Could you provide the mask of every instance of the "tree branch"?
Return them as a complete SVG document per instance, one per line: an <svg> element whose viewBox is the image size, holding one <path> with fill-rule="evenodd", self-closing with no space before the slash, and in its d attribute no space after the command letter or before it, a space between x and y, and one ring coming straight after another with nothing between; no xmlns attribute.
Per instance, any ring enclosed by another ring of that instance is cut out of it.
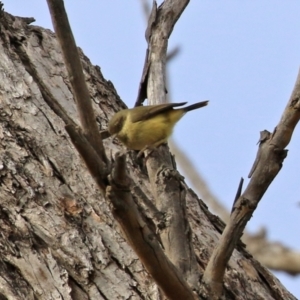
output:
<svg viewBox="0 0 300 300"><path fill-rule="evenodd" d="M114 206L113 213L124 231L128 240L151 274L156 282L170 299L194 299L194 295L185 281L164 254L157 240L140 216L138 211L131 197L129 187L129 180L126 174L126 169L125 158L121 155L116 155L116 166L112 175L111 186L107 186L107 194ZM99 177L102 161L107 162L103 147L101 138L96 127L95 119L90 99L83 75L82 69L74 39L68 21L63 4L62 0L48 0L48 3L54 26L56 32L63 51L65 63L66 64L76 101L83 130L82 134L81 129L69 124L66 128L74 144L84 160L90 172L93 176L99 187L103 190L107 184L104 178ZM100 158L97 154L100 149ZM124 202L120 201L122 198Z"/></svg>
<svg viewBox="0 0 300 300"><path fill-rule="evenodd" d="M160 156L157 151L146 158L148 163L146 163L152 190L156 200L156 206L166 217L166 224L165 228L161 229L160 234L166 253L171 260L182 272L193 287L196 287L200 276L192 243L192 233L188 222L187 221L185 191L181 181L182 179L174 168L174 163L168 152L159 150ZM166 83L165 79L168 39L176 22L189 1L168 1L163 2L161 6L157 9L155 0L149 18L146 33L146 38L148 45L142 79L141 81L138 99L135 106L140 105L147 96L150 104L157 104L167 102L166 95Z"/></svg>
<svg viewBox="0 0 300 300"><path fill-rule="evenodd" d="M300 74L299 72L295 86L290 99L284 111L279 123L272 133L264 132L260 140L260 144L257 157L255 163L255 169L252 168L252 177L245 191L239 198L234 206L230 219L222 235L218 245L214 250L204 273L203 279L207 286L211 299L218 299L222 292L223 278L225 273L225 269L237 242L241 236L246 225L267 189L282 167L282 163L287 154L287 150L283 149L288 145L293 132L300 118Z"/></svg>
<svg viewBox="0 0 300 300"><path fill-rule="evenodd" d="M249 235L243 236L243 241L247 242L247 249L254 257L256 259L264 265L273 270L282 271L293 276L299 275L300 271L300 253L291 249L279 242L271 242L267 240L267 233L265 229L263 229L255 235Z"/></svg>
<svg viewBox="0 0 300 300"><path fill-rule="evenodd" d="M81 128L72 124L70 124L65 127L74 145L84 161L90 173L95 181L99 187L101 191L105 191L105 189L108 183L105 174L103 174L103 170L106 170L106 166L104 166L102 161L95 150L88 141L85 136L81 131Z"/></svg>
<svg viewBox="0 0 300 300"><path fill-rule="evenodd" d="M248 250L258 261L269 269L285 272L291 275L296 275L300 274L300 253L284 245L278 241L271 241L267 239L266 229L263 233L251 234L245 231L242 237L242 241L246 244ZM180 149L172 139L169 144L170 144L171 152L176 156L176 162L180 165L180 169L183 170L184 176L187 176L197 194L202 196L209 208L216 214L226 223L228 223L230 216L229 212L211 192L207 184L200 174L195 168L195 166L185 154Z"/></svg>
<svg viewBox="0 0 300 300"><path fill-rule="evenodd" d="M89 143L79 127L68 115L57 99L56 99L40 76L34 65L25 50L23 45L19 45L16 49L19 56L21 60L26 67L27 72L33 77L41 92L45 101L52 110L62 119L66 126L65 127L73 143L77 149L81 156L85 162L91 174L100 188L103 192L107 183L107 165L102 161L97 153L94 149Z"/></svg>
<svg viewBox="0 0 300 300"><path fill-rule="evenodd" d="M157 6L156 1L153 1L153 6L149 18L146 33L146 39L148 43L148 48L146 52L146 57L137 99L135 106L140 106L147 97L151 104L157 104L166 103L166 85L165 81L166 63L168 39L169 38L176 23L183 11L188 4L190 0L179 1L181 0L165 0L157 10Z"/></svg>
<svg viewBox="0 0 300 300"><path fill-rule="evenodd" d="M122 228L126 236L128 241L143 263L155 281L163 291L168 298L174 300L180 299L195 300L195 296L185 281L177 270L164 253L161 246L139 213L133 200L131 195L130 180L127 176L126 171L126 159L124 154L117 153L115 157L115 167L112 174L111 181L111 186L107 188L107 198L110 199L113 206L113 212L114 216L118 221Z"/></svg>
<svg viewBox="0 0 300 300"><path fill-rule="evenodd" d="M76 102L83 132L104 163L108 162L105 153L101 137L97 125L89 93L86 85L80 60L74 37L73 36L64 5L62 0L47 0L54 28L61 47L65 63Z"/></svg>

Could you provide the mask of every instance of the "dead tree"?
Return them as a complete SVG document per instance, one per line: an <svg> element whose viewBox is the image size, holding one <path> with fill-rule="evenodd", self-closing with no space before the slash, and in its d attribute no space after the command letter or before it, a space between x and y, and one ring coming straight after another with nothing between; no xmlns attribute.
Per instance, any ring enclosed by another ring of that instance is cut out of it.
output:
<svg viewBox="0 0 300 300"><path fill-rule="evenodd" d="M209 212L205 204L186 184L176 169L175 161L166 147L161 147L145 160L137 158L134 152L123 154L124 148L115 140L108 138L102 141L97 134L88 130L94 121L98 121L99 131L106 129L108 119L119 109L125 108L112 83L104 79L98 66L93 66L79 48L79 54L87 90L75 91L74 82L79 78L70 75L70 63L63 60L61 48L52 32L30 24L33 19L14 17L2 11L0 22L0 90L0 212L1 216L0 255L0 299L164 299L165 295L170 299L212 299L222 294L221 299L246 299L271 299L295 299L272 274L251 257L239 240L242 228L237 226L239 232L231 235L232 240L227 247L231 252L222 257L220 265L213 265L219 259L217 253L209 264L213 251L218 252L220 238L223 231L228 234L221 220ZM138 100L139 105L144 98L162 100L166 89L163 85L165 52L168 38L173 28L171 22L166 29L160 25L169 21L171 16L177 20L188 2L181 1L165 1L159 9L154 4L147 31L148 49ZM233 214L233 222L241 211L247 216L255 207L243 195L237 199ZM88 119L79 95L87 92L95 119ZM267 134L261 141L262 147L273 137ZM276 149L281 161L285 154L284 150ZM165 36L166 42L157 47L161 40L161 34ZM50 6L61 2L48 0ZM52 16L55 21L55 7L52 7ZM262 166L258 161L254 173ZM160 57L155 54L157 50L161 51ZM217 292L211 291L215 284ZM298 103L293 97L294 105Z"/></svg>

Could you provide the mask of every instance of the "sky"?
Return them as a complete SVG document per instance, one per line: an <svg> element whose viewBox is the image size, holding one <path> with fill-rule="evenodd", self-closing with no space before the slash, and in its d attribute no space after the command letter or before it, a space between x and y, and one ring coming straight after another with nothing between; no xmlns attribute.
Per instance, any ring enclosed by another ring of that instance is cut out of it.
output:
<svg viewBox="0 0 300 300"><path fill-rule="evenodd" d="M169 51L180 46L180 54L169 64L169 90L173 102L187 101L191 103L210 99L209 106L187 114L175 128L174 138L181 148L187 153L214 193L226 207L230 209L241 177L245 178L245 187L248 182L247 176L255 159L259 132L266 129L272 132L278 122L291 94L299 68L300 58L300 1L259 0L228 1L194 0L189 4L176 25L169 41ZM123 101L130 107L134 105L142 72L146 46L144 35L146 24L140 1L86 1L64 0L76 41L93 63L100 66L105 78L112 81ZM300 250L300 237L298 231L300 227L300 162L299 158L300 140L300 131L297 127L291 142L288 146L289 152L282 169L265 194L247 227L248 231L255 233L263 226L267 229L269 240L279 241L296 250ZM36 25L52 29L46 0L30 0L30 5L25 0L3 0L5 10L14 15L36 18ZM300 276L294 277L277 272L276 275L289 291L300 299Z"/></svg>

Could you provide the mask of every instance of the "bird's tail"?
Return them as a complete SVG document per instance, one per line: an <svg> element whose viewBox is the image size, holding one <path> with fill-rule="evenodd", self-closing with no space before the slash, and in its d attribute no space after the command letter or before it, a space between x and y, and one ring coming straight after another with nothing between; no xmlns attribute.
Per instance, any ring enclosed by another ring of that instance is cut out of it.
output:
<svg viewBox="0 0 300 300"><path fill-rule="evenodd" d="M203 102L199 102L188 106L183 108L182 109L186 112L196 109L203 107L207 105L209 101L201 101Z"/></svg>

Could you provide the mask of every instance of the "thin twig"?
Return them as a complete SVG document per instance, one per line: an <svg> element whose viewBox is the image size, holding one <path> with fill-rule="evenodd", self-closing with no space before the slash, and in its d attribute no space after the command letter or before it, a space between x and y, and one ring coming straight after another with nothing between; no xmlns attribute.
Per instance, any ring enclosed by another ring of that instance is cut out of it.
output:
<svg viewBox="0 0 300 300"><path fill-rule="evenodd" d="M184 176L188 176L188 178L191 184L196 191L198 195L201 195L205 202L215 214L217 214L226 224L229 219L229 214L227 210L220 202L217 198L211 191L207 183L200 173L195 167L195 165L190 159L182 150L176 142L172 138L169 143L171 149L175 156L176 160L180 166L180 169L182 169Z"/></svg>
<svg viewBox="0 0 300 300"><path fill-rule="evenodd" d="M145 18L148 20L150 12L150 9L149 0L141 0L142 4L142 6Z"/></svg>
<svg viewBox="0 0 300 300"><path fill-rule="evenodd" d="M245 179L241 178L239 184L234 200L231 213L232 213L232 212L237 201L240 197L242 192L242 189L244 180Z"/></svg>

